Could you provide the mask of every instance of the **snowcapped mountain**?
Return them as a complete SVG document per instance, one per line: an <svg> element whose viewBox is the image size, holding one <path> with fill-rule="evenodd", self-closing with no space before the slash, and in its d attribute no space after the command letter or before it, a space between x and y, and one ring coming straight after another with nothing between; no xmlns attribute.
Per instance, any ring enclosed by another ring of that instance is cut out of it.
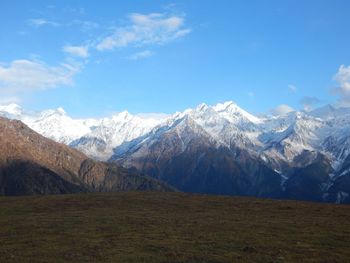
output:
<svg viewBox="0 0 350 263"><path fill-rule="evenodd" d="M229 101L212 106L201 104L193 109L188 109L183 112L179 112L167 117L143 117L131 114L126 111L118 113L108 118L96 119L73 119L61 108L39 112L26 112L19 105L13 104L5 106L0 106L0 115L10 118L21 120L31 128L43 135L58 142L70 145L97 159L107 160L113 155L113 151L119 151L118 146L122 146L124 151L126 143L142 137L148 134L153 134L157 130L162 130L166 129L186 116L206 131L217 146L236 147L244 148L258 155L280 159L291 164L295 158L305 151L321 151L330 157L334 164L340 163L349 155L350 137L350 108L338 108L328 105L310 112L292 112L286 115L261 118L255 116L245 111L232 101Z"/></svg>
<svg viewBox="0 0 350 263"><path fill-rule="evenodd" d="M172 188L167 186L162 183L150 178L133 173L129 173L126 169L115 165L96 161L89 158L82 153L65 145L55 142L40 135L31 129L20 121L0 117L0 195L19 195L77 193L86 192L110 192L134 190L172 191Z"/></svg>
<svg viewBox="0 0 350 263"><path fill-rule="evenodd" d="M223 103L219 103L216 105L212 107L215 111L223 117L233 123L240 127L238 128L244 129L246 124L250 125L255 124L255 125L263 123L262 122L262 120L247 112L242 109L232 101L230 101Z"/></svg>
<svg viewBox="0 0 350 263"><path fill-rule="evenodd" d="M155 128L149 133L116 148L115 153L110 160L130 168L134 168L144 173L152 175L174 185L182 190L210 193L231 193L240 194L247 193L264 196L275 196L313 200L344 201L350 191L350 187L339 192L339 178L345 179L344 175L350 177L350 169L345 169L343 164L346 159L350 160L350 119L346 109L342 109L332 118L328 113L304 112L294 112L281 116L273 116L266 118L258 118L246 112L230 101L213 106L202 104L197 107L174 115L165 122ZM244 183L237 178L237 174L246 174ZM201 187L191 180L200 180ZM276 187L277 183L280 187L280 194ZM340 174L341 168L343 172L340 177L334 176ZM219 165L226 167L220 171ZM257 172L264 170L263 176ZM222 185L215 180L226 183ZM313 185L312 189L304 189ZM266 179L271 182L266 185ZM235 174L229 173L235 170ZM332 193L326 192L332 189Z"/></svg>
<svg viewBox="0 0 350 263"><path fill-rule="evenodd" d="M18 116L22 115L23 111L21 107L18 105L13 103L13 104L6 105L4 106L0 106L0 114L4 116Z"/></svg>
<svg viewBox="0 0 350 263"><path fill-rule="evenodd" d="M96 119L73 119L61 108L45 110L40 112L25 112L19 105L13 104L5 106L0 106L0 115L8 118L21 120L31 128L42 135L55 141L69 145L80 150L89 156L101 160L107 160L112 154L114 148L125 142L143 135L148 132L162 121L164 117L157 118L149 117L143 117L132 115L126 111L118 113L108 118Z"/></svg>
<svg viewBox="0 0 350 263"><path fill-rule="evenodd" d="M41 112L27 112L22 109L19 105L11 104L7 106L0 106L0 115L12 119L17 119L22 121L26 124L31 128L39 133L44 136L54 140L61 143L69 144L73 140L79 138L85 134L89 132L89 128L87 124L91 123L86 120L75 120L68 116L64 110L65 109L60 108L52 110L45 110Z"/></svg>
<svg viewBox="0 0 350 263"><path fill-rule="evenodd" d="M34 130L45 136L78 149L93 158L105 161L109 160L154 176L179 187L182 190L190 191L240 194L249 193L254 195L294 197L304 189L299 185L315 183L314 200L324 199L343 202L350 193L350 189L345 191L339 182L350 179L350 171L347 167L350 159L350 108L337 108L330 105L308 112L290 112L284 115L257 117L245 111L233 102L229 101L212 106L201 104L196 107L164 117L152 117L133 115L125 111L107 118L97 119L73 119L61 108L39 112L27 112L17 105L0 106L0 115L10 118L21 120ZM322 170L328 173L320 172L316 176L309 171ZM226 184L218 183L219 179ZM194 186L197 179L199 185ZM258 171L265 171L263 175ZM282 192L278 193L278 186ZM265 183L270 180L271 184Z"/></svg>
<svg viewBox="0 0 350 263"><path fill-rule="evenodd" d="M126 111L124 111L109 118L104 118L95 122L95 124L89 127L89 132L69 143L71 146L80 150L94 158L102 160L108 160L113 153L113 149L125 142L130 141L143 135L150 131L154 127L162 122L162 119L148 118L143 118L138 116L132 115Z"/></svg>
<svg viewBox="0 0 350 263"><path fill-rule="evenodd" d="M323 140L326 123L321 120L305 114L301 112L295 112L288 115L270 119L265 121L264 126L260 135L260 140L264 145L264 152L268 155L272 154L275 158L279 158L292 163L294 159L304 151L323 150L320 147Z"/></svg>
<svg viewBox="0 0 350 263"><path fill-rule="evenodd" d="M142 137L127 143L122 147L117 148L116 153L110 160L128 168L132 168L166 182L183 191L216 194L228 194L266 196L279 196L281 179L279 174L266 166L257 156L250 153L246 144L251 143L249 138L242 133L212 108L205 105L201 105L193 110L188 110L183 114L176 115L165 124L157 126L150 132ZM237 141L237 146L221 137L223 131L235 133L234 137Z"/></svg>
<svg viewBox="0 0 350 263"><path fill-rule="evenodd" d="M39 132L46 137L50 138L60 143L69 144L71 141L79 138L85 134L89 133L90 129L84 120L75 120L68 116L62 108L59 108L55 110L46 110L35 115L32 115L32 118L24 118L23 121L28 124L28 126L34 130Z"/></svg>

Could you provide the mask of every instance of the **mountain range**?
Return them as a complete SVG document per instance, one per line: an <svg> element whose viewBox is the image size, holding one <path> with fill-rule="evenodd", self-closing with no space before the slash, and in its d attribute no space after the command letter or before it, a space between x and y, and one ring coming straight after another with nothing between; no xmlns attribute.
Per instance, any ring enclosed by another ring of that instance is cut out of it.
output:
<svg viewBox="0 0 350 263"><path fill-rule="evenodd" d="M73 119L61 108L39 112L27 112L17 105L0 106L0 115L7 118L20 120L34 130L44 136L81 151L92 159L116 164L124 167L127 171L150 176L173 186L181 191L214 194L239 195L250 195L262 197L295 199L344 203L350 203L350 108L339 108L329 105L310 111L294 111L281 115L254 116L241 108L232 101L210 106L202 103L195 108L161 117L147 117L139 115L133 115L125 111L107 118L97 119Z"/></svg>
<svg viewBox="0 0 350 263"><path fill-rule="evenodd" d="M63 144L58 143L46 138L32 130L20 121L16 120L11 120L0 117L0 195L54 194L88 192L102 192L121 191L142 190L165 191L172 191L172 188L163 183L148 177L139 175L136 173L131 173L125 169L114 164L110 164L92 160L82 153Z"/></svg>

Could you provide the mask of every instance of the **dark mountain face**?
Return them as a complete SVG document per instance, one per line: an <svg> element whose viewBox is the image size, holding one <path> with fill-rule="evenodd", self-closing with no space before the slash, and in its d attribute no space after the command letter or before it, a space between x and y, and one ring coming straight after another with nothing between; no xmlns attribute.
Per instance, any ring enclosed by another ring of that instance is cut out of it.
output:
<svg viewBox="0 0 350 263"><path fill-rule="evenodd" d="M321 154L318 154L317 158L310 164L304 167L299 167L294 169L291 175L284 185L284 189L283 196L289 199L306 200L313 201L323 201L325 191L330 180L329 175L332 171L331 165L329 161L326 157Z"/></svg>
<svg viewBox="0 0 350 263"><path fill-rule="evenodd" d="M118 156L115 156L113 161L119 164L130 168L134 168L140 172L161 180L185 192L192 192L212 194L237 195L252 195L264 197L276 197L280 196L280 189L281 179L279 174L269 168L247 151L239 148L217 147L203 129L188 119L184 119L182 123L178 123L173 127L168 130L161 130L155 133L153 138L139 144L135 144L132 150Z"/></svg>
<svg viewBox="0 0 350 263"><path fill-rule="evenodd" d="M65 180L57 174L49 169L32 162L23 160L9 160L0 166L0 195L19 195L42 194L63 194L83 192L88 192L89 190L87 187L76 185Z"/></svg>
<svg viewBox="0 0 350 263"><path fill-rule="evenodd" d="M348 155L342 165L338 172L334 175L331 181L327 190L326 200L331 202L344 203L350 204L350 190L349 192L350 186L350 155Z"/></svg>
<svg viewBox="0 0 350 263"><path fill-rule="evenodd" d="M348 177L344 176L331 178L330 175L335 173L331 165L331 161L328 156L318 152L304 150L289 163L267 156L263 160L257 151L248 150L240 141L247 141L244 137L239 140L231 140L227 146L217 143L200 125L188 118L184 118L166 129L160 128L152 133L123 145L117 149L111 161L161 180L175 187L181 191L212 194L235 195L246 195L262 197L294 199L314 201L347 202L348 198L350 172ZM350 171L348 163L344 161L344 166L340 171Z"/></svg>
<svg viewBox="0 0 350 263"><path fill-rule="evenodd" d="M342 203L346 204L350 204L350 197L349 193L350 185L350 175L349 173L347 174L342 176L335 179L334 180L334 181L330 186L327 191L326 200L330 202Z"/></svg>
<svg viewBox="0 0 350 263"><path fill-rule="evenodd" d="M281 179L278 174L262 164L253 160L245 160L243 164L237 160L246 157L234 156L228 149L196 148L192 150L189 149L177 155L172 156L169 158L160 158L156 161L151 159L145 159L135 160L137 166L141 167L140 172L147 174L164 181L169 184L174 186L180 190L187 192L192 192L214 194L237 195L251 195L269 197L279 197Z"/></svg>
<svg viewBox="0 0 350 263"><path fill-rule="evenodd" d="M179 146L181 139L167 135L167 138L158 138L147 146L141 145L135 147L134 151L114 160L118 164L133 168L140 172L161 180L183 191L212 194L235 195L246 195L273 198L281 198L314 201L325 201L334 202L341 198L341 202L347 202L348 198L346 194L350 188L350 173L332 182L329 175L334 172L327 157L321 154L311 158L309 154L303 153L304 158L294 161L300 165L295 167L289 166L285 169L288 173L288 178L284 178L283 185L281 176L253 154L243 149L223 147L216 147L208 142L201 141L197 138L193 138L182 151L171 151L172 147L169 142Z"/></svg>
<svg viewBox="0 0 350 263"><path fill-rule="evenodd" d="M97 162L90 159L86 159L81 165L79 172L79 177L83 180L85 184L89 185L93 191L106 192L133 191L173 191L176 189L164 183L147 176L142 176L138 173L130 171L128 169L112 164ZM102 174L103 178L96 177L95 174Z"/></svg>
<svg viewBox="0 0 350 263"><path fill-rule="evenodd" d="M135 173L131 174L125 169L112 164L108 164L91 160L81 153L64 145L52 141L38 134L19 121L14 121L3 118L0 118L0 144L1 148L0 157L0 194L7 195L36 194L53 194L83 192L94 191L117 191L140 190L155 190L160 191L173 190L165 184L155 180Z"/></svg>

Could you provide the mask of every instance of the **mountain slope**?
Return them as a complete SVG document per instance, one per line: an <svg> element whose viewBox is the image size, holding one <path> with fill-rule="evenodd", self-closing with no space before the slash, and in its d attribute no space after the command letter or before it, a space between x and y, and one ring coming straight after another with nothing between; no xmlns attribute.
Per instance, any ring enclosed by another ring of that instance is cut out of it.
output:
<svg viewBox="0 0 350 263"><path fill-rule="evenodd" d="M1 164L0 171L0 195L17 195L40 194L63 194L83 192L87 192L88 189L80 185L76 185L65 180L56 173L36 163L29 161L12 159L14 160L7 160L6 164Z"/></svg>
<svg viewBox="0 0 350 263"><path fill-rule="evenodd" d="M95 191L116 191L139 190L171 190L167 186L148 177L142 177L136 174L131 174L125 169L109 164L94 161L89 159L83 154L63 144L57 143L38 134L19 121L6 119L0 117L0 144L1 148L0 157L0 189L2 194L32 194L39 193L43 194L56 193L65 193Z"/></svg>
<svg viewBox="0 0 350 263"><path fill-rule="evenodd" d="M336 165L337 160L342 160L349 150L347 143L348 125L346 121L334 120L323 120L304 113L291 113L287 115L266 119L258 119L245 112L231 102L210 107L204 104L173 116L147 134L134 140L125 143L115 149L115 153L110 160L124 166L160 179L186 192L194 192L218 194L263 196L306 200L347 202L350 191L350 187L339 188L339 182L345 181L345 177L341 181L332 175L339 174ZM331 134L338 139L343 138L343 143L339 144L328 152L323 143ZM332 128L338 122L337 129Z"/></svg>
<svg viewBox="0 0 350 263"><path fill-rule="evenodd" d="M4 106L0 106L0 115L7 118L20 120L40 134L57 142L63 143L79 150L93 158L104 161L108 159L112 154L114 148L125 142L141 136L163 121L164 116L158 117L139 116L133 115L125 111L115 114L111 117L99 119L73 119L61 108L46 110L39 112L25 112L19 105L13 104Z"/></svg>
<svg viewBox="0 0 350 263"><path fill-rule="evenodd" d="M103 160L108 160L112 154L114 148L122 144L122 143L139 137L150 131L150 130L161 122L160 120L149 118L143 118L129 114L129 113L125 111L115 115L110 118L104 118L95 122L94 125L89 127L89 132L85 133L84 135L69 142L70 146L83 152L96 159Z"/></svg>
<svg viewBox="0 0 350 263"><path fill-rule="evenodd" d="M309 112L291 112L282 115L257 117L247 112L231 101L211 106L202 103L195 108L176 113L165 118L147 118L131 114L125 111L108 118L79 120L70 118L62 109L50 110L39 113L27 113L17 105L0 106L0 115L22 120L41 134L80 150L90 157L98 160L111 161L163 180L187 191L214 193L265 195L269 192L271 197L279 196L291 198L345 202L350 194L350 188L346 182L350 174L345 168L350 151L350 108L338 108L329 105ZM324 167L326 172L320 174L321 181L315 179L313 170L318 171L320 167ZM308 187L313 188L312 197L308 195ZM266 174L258 176L260 170Z"/></svg>
<svg viewBox="0 0 350 263"><path fill-rule="evenodd" d="M188 115L179 119L166 128L163 127L155 131L148 137L132 147L128 151L114 156L111 160L126 167L133 168L141 172L162 180L179 189L188 192L194 192L216 194L239 195L249 195L278 197L281 181L280 175L267 167L264 163L239 146L233 147L233 145L225 146L217 141L190 116Z"/></svg>

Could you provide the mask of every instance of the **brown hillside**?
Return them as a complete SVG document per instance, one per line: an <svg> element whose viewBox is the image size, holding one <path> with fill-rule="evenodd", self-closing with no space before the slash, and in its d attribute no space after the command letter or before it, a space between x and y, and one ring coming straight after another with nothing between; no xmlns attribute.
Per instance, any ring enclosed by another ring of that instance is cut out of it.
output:
<svg viewBox="0 0 350 263"><path fill-rule="evenodd" d="M0 117L0 189L11 189L10 193L15 193L18 185L23 185L23 179L25 179L29 185L38 188L38 182L42 186L42 181L38 181L37 174L49 174L57 176L70 184L77 186L82 191L116 191L139 190L171 190L167 186L147 177L142 177L136 174L131 174L126 170L116 166L94 161L90 159L82 153L65 145L57 143L38 134L21 122L16 120L10 120ZM39 188L37 192L32 190L21 192L21 194L32 193L50 193L50 191L44 190ZM18 173L19 169L15 169L16 164L21 164L22 172ZM34 167L41 172L28 171ZM53 176L49 176L44 179L47 180ZM16 174L16 181L14 178L13 174ZM44 172L46 168L49 172ZM46 188L49 184L44 184ZM3 194L7 193L2 190ZM22 169L26 167L29 169Z"/></svg>

